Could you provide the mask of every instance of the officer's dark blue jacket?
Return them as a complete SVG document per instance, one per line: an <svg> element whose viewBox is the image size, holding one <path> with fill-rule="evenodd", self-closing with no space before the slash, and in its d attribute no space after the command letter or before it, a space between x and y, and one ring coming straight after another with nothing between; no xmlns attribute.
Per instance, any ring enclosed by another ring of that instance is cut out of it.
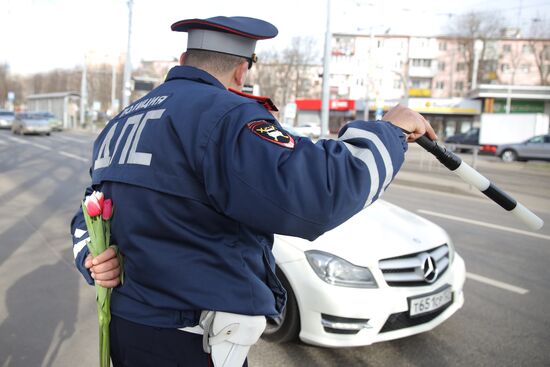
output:
<svg viewBox="0 0 550 367"><path fill-rule="evenodd" d="M112 243L118 245L124 257L125 282L112 292L112 314L138 323L160 327L182 327L196 325L201 310L218 310L242 314L277 316L284 306L286 293L274 273L275 263L271 251L274 233L297 236L312 240L343 222L376 199L388 185L402 164L406 147L405 137L399 129L387 122L352 121L341 130L339 140L321 140L315 144L309 139L292 136L280 127L271 113L255 100L232 93L207 72L188 66L172 68L163 84L125 109L109 122L94 144L91 172L92 184L86 191L99 190L113 200ZM87 235L82 213L78 211L71 224L76 264L89 283L94 283L83 264L88 251L85 246Z"/></svg>

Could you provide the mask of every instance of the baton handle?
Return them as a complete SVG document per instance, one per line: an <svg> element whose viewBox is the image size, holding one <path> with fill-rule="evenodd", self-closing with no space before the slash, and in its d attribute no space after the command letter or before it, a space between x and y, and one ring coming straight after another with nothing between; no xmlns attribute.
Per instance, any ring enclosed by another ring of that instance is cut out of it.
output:
<svg viewBox="0 0 550 367"><path fill-rule="evenodd" d="M460 157L448 150L443 146L438 145L437 142L433 141L425 135L416 140L417 143L433 155L444 165L450 170L454 172L465 181L478 189L489 198L522 221L530 228L534 230L541 229L544 223L543 220L509 195L496 186L488 179L463 161Z"/></svg>

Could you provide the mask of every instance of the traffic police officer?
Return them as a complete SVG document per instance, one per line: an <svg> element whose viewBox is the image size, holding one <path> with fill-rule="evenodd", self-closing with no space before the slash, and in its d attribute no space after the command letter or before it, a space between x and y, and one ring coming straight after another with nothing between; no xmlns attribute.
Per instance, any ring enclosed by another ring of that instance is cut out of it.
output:
<svg viewBox="0 0 550 367"><path fill-rule="evenodd" d="M270 111L275 108L269 99L244 95L235 91L242 88L248 70L256 60L254 52L256 41L276 37L277 29L266 21L244 17L216 17L207 19L189 19L174 23L171 30L188 32L188 45L177 66L170 70L164 83L120 112L101 132L94 144L90 187L85 191L99 190L113 200L116 210L111 226L112 244L117 244L124 258L125 283L112 290L111 357L115 366L169 365L208 366L210 357L203 350L203 336L195 334L202 315L202 325L212 339L204 348L215 345L211 310L224 315L249 315L261 318L260 331L241 332L241 339L226 342L254 344L265 323L265 316L276 318L284 309L286 294L275 274L275 263L271 251L274 233L303 237L310 240L337 226L377 199L388 186L403 163L407 142L427 132L431 138L437 138L428 123L419 115L405 107L395 107L385 117L385 122L353 121L341 129L338 140L319 140L316 144L306 138L294 136L283 130ZM120 267L112 248L93 259L84 245L88 236L80 209L71 222L76 265L90 284L95 281L107 287L117 287ZM219 324L217 330L224 330L225 324Z"/></svg>

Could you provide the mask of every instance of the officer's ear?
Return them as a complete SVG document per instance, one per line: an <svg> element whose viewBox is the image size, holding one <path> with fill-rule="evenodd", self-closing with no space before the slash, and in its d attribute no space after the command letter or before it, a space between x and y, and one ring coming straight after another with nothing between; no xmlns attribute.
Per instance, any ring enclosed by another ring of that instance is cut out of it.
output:
<svg viewBox="0 0 550 367"><path fill-rule="evenodd" d="M183 66L185 64L186 56L187 56L186 53L187 52L183 52L180 57L179 61L179 65Z"/></svg>
<svg viewBox="0 0 550 367"><path fill-rule="evenodd" d="M248 61L243 61L242 63L237 66L234 72L233 78L238 87L242 87L244 84L248 69Z"/></svg>

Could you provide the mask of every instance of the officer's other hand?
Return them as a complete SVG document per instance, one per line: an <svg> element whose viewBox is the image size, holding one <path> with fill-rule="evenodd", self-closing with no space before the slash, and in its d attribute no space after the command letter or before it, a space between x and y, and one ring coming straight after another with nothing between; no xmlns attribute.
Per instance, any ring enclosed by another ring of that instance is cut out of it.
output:
<svg viewBox="0 0 550 367"><path fill-rule="evenodd" d="M427 120L420 114L408 108L398 104L387 112L383 117L382 120L390 122L404 130L407 136L407 141L411 142L426 134L431 140L437 140L438 138L435 132Z"/></svg>
<svg viewBox="0 0 550 367"><path fill-rule="evenodd" d="M115 250L111 247L110 247L96 257L94 257L89 253L84 264L86 268L90 270L92 278L95 280L95 283L106 288L113 288L119 285L120 281L120 274L121 270L118 258Z"/></svg>

